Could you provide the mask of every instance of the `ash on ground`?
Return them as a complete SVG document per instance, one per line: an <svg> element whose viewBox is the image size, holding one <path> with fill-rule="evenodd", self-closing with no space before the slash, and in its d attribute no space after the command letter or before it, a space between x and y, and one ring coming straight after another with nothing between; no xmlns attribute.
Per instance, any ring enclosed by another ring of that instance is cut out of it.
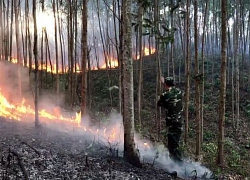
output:
<svg viewBox="0 0 250 180"><path fill-rule="evenodd" d="M115 147L105 145L95 140L87 140L84 136L70 132L66 132L58 131L42 126L38 128L34 128L34 123L20 122L13 120L7 120L0 117L0 147L1 151L0 156L0 179L64 179L103 180L107 179L142 180L154 180L179 179L160 168L155 166L155 164L143 162L143 168L137 168L126 162L119 156Z"/></svg>

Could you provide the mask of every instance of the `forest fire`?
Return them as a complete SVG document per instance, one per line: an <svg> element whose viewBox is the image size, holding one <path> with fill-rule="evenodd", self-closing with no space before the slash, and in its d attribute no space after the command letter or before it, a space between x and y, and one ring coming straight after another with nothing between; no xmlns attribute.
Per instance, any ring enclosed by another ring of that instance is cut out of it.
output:
<svg viewBox="0 0 250 180"><path fill-rule="evenodd" d="M91 70L107 69L107 66L109 69L113 69L118 68L118 59L111 56L108 56L106 59L107 63L103 60L101 65L97 66L93 66L92 65ZM39 64L38 66L38 70L43 70L49 73L51 73L56 74L57 70L56 64L51 62L52 63L47 63ZM143 51L143 56L147 56L151 54L155 53L155 48L148 49L150 48L145 47ZM63 68L60 64L60 66L58 69L58 73L61 74L67 72L69 67L65 66ZM74 72L81 72L81 68L80 67L77 63L73 69ZM18 63L18 59L14 58L10 59L8 60L16 65ZM138 60L140 59L140 55L137 55L137 57L133 59ZM35 64L32 64L32 69L35 69ZM23 61L19 63L22 65L24 65L24 61ZM27 67L29 67L29 63L27 63Z"/></svg>
<svg viewBox="0 0 250 180"><path fill-rule="evenodd" d="M79 113L75 113L77 114L73 117L63 117L60 112L59 108L55 108L53 112L55 113L50 113L44 109L43 109L38 112L40 121L52 121L68 123L72 126L80 129L83 131L91 133L95 135L101 134L99 135L109 139L111 142L117 139L117 132L114 128L109 132L108 133L106 128L104 128L102 133L100 129L93 130L90 128L88 128L81 123L81 114ZM24 99L19 103L10 103L0 90L0 116L4 117L8 119L11 119L19 121L24 121L27 119L34 117L35 113L35 111L31 106L26 104L26 100Z"/></svg>
<svg viewBox="0 0 250 180"><path fill-rule="evenodd" d="M26 104L26 100L24 99L19 103L10 103L7 99L3 94L1 90L0 91L0 116L15 120L21 121L27 118L30 118L34 116L35 115L35 111L31 106ZM60 115L61 114L54 115L48 112L44 109L43 109L38 112L41 119L58 120L68 122L75 124L79 126L81 122L80 114L77 114L76 112L76 116L71 118L66 118Z"/></svg>
<svg viewBox="0 0 250 180"><path fill-rule="evenodd" d="M75 116L71 117L64 117L61 112L59 108L54 108L52 113L44 109L38 111L39 115L39 120L43 123L51 122L52 123L54 122L59 123L63 123L71 127L75 127L76 128L80 131L89 133L97 137L103 138L109 142L113 143L118 141L119 139L120 130L119 129L115 127L107 128L102 128L98 129L98 128L93 129L84 125L81 119L81 113L75 113ZM0 90L0 116L5 118L22 122L23 121L24 122L29 119L34 119L35 111L31 106L27 104L25 99L24 99L19 103L10 103L7 99L2 92L1 88ZM148 144L147 143L143 143L144 148L150 148Z"/></svg>

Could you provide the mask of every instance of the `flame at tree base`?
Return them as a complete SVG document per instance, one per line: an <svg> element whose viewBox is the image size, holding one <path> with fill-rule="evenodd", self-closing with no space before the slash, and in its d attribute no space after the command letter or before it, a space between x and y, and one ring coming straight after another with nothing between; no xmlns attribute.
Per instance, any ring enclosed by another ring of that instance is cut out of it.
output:
<svg viewBox="0 0 250 180"><path fill-rule="evenodd" d="M39 117L39 122L47 124L51 124L53 123L57 125L62 124L66 125L68 129L69 128L77 128L78 130L79 131L94 135L96 137L101 137L105 139L109 142L117 142L120 138L119 134L120 134L119 128L111 127L113 128L91 128L84 125L83 126L82 120L81 113L75 113L74 117L69 115L68 117L62 115L60 108L54 108L52 113L51 113L45 109L40 110L38 111ZM0 116L9 119L22 122L26 122L32 120L34 120L35 114L35 110L31 106L27 104L25 99L24 99L19 103L10 103L6 97L5 97L0 88Z"/></svg>

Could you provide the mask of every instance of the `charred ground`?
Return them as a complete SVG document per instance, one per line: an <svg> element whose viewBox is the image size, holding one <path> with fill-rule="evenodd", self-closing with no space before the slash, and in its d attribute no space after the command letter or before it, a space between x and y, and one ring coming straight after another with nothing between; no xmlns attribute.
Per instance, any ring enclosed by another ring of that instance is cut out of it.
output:
<svg viewBox="0 0 250 180"><path fill-rule="evenodd" d="M179 179L171 177L166 171L164 171L152 164L144 163L142 168L138 168L134 167L116 155L111 146L104 146L97 141L88 141L85 136L78 135L73 132L64 132L49 128L44 125L37 129L34 128L33 123L29 122L21 122L0 118L0 130L1 134L0 139L1 158L0 167L0 179L84 179L91 179L95 180L108 179L124 179L135 180L140 179L147 180L156 179L160 180L173 179Z"/></svg>

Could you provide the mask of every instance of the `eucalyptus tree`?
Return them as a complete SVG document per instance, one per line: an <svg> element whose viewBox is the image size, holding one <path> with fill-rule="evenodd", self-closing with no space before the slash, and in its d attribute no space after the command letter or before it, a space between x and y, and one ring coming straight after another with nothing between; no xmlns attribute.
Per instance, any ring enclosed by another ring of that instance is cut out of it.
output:
<svg viewBox="0 0 250 180"><path fill-rule="evenodd" d="M16 43L15 41L16 47L16 54L18 66L17 65L18 71L17 70L18 76L18 84L19 90L19 94L20 96L22 91L21 78L22 78L21 75L21 64L22 66L21 54L20 37L20 25L19 21L20 19L19 17L21 12L20 11L20 0L16 0L14 1L15 15L15 27Z"/></svg>
<svg viewBox="0 0 250 180"><path fill-rule="evenodd" d="M232 74L232 80L234 75L235 77L235 88L236 89L232 88L232 92L233 91L235 90L235 97L232 98L235 98L235 106L236 112L235 116L236 116L235 122L233 122L235 126L235 127L238 134L239 122L239 101L239 53L239 32L240 22L239 11L240 9L239 5L239 1L237 0L235 0L236 7L235 10L235 15L234 32L233 36L234 42L233 41L234 47L234 55L233 60L234 58L233 65L231 66L235 66L235 74ZM234 87L234 84L232 82L232 86L233 88ZM231 107L234 108L234 106ZM233 115L234 117L234 114Z"/></svg>
<svg viewBox="0 0 250 180"><path fill-rule="evenodd" d="M220 85L220 89L219 108L219 115L218 134L218 151L217 162L222 168L225 164L224 159L225 161L224 150L224 136L225 116L225 108L226 88L226 73L227 57L226 53L227 39L227 0L221 0L221 69L220 76L221 74L220 81L221 81Z"/></svg>
<svg viewBox="0 0 250 180"><path fill-rule="evenodd" d="M36 8L37 10L36 4L37 4L36 0L33 0L33 14L34 30L34 46L33 50L35 62L35 93L34 92L35 96L34 100L35 108L35 127L37 127L39 126L39 122L38 107L38 92L39 94L38 85L38 47L37 49L38 42L37 27L37 23Z"/></svg>
<svg viewBox="0 0 250 180"><path fill-rule="evenodd" d="M201 78L202 83L201 92L201 98L200 109L201 117L200 121L201 133L201 145L203 141L203 132L204 108L204 104L205 88L205 59L204 54L205 38L207 23L207 17L209 8L208 7L208 0L205 1L204 15L203 23L202 36L202 48L201 52L202 64L202 70L201 74L202 80Z"/></svg>
<svg viewBox="0 0 250 180"><path fill-rule="evenodd" d="M55 52L56 68L56 89L57 99L59 95L59 66L58 51L58 33L57 29L58 29L57 21L57 17L58 11L55 0L53 0L52 5L53 9L54 21L54 36L55 40L54 38L55 44Z"/></svg>
<svg viewBox="0 0 250 180"><path fill-rule="evenodd" d="M190 0L187 0L186 5L186 19L185 23L186 39L186 45L185 70L185 99L184 104L185 102L184 108L184 112L185 126L184 141L186 145L188 141L189 119L189 113L190 95L190 16Z"/></svg>
<svg viewBox="0 0 250 180"><path fill-rule="evenodd" d="M199 69L198 44L198 5L198 1L196 0L194 0L194 39L195 62L195 105L196 109L195 110L196 128L196 158L199 158L201 149L201 134L200 115L200 78Z"/></svg>
<svg viewBox="0 0 250 180"><path fill-rule="evenodd" d="M121 72L122 77L123 105L123 115L124 135L124 157L127 161L136 166L141 166L140 158L138 152L135 147L134 134L134 111L133 80L133 70L132 47L132 34L131 11L131 0L123 0L121 8L122 14L122 29L121 29L123 37L122 48L122 57L121 61L122 65Z"/></svg>
<svg viewBox="0 0 250 180"><path fill-rule="evenodd" d="M142 40L143 28L143 15L146 8L150 5L149 1L138 0L138 27L138 39L139 55L139 59L138 59L140 63L139 66L139 72L138 89L138 106L137 108L138 112L138 116L139 128L143 127L142 126L141 112L142 108L141 109L142 99L143 79L143 64L142 60L143 54L142 48L143 50L142 44L143 38Z"/></svg>
<svg viewBox="0 0 250 180"><path fill-rule="evenodd" d="M87 9L88 4L88 0L83 0L82 5L82 56L81 67L82 77L81 98L81 115L84 116L86 112L86 72L87 54L88 49L87 42L87 32L88 12L88 7Z"/></svg>
<svg viewBox="0 0 250 180"><path fill-rule="evenodd" d="M69 90L70 103L71 107L73 105L74 91L74 84L73 86L74 80L74 76L73 72L74 68L74 40L73 23L73 4L71 0L67 0L67 8L66 6L67 12L67 31L68 43L67 41L68 49L68 68L69 76L68 81L69 87L68 91Z"/></svg>

